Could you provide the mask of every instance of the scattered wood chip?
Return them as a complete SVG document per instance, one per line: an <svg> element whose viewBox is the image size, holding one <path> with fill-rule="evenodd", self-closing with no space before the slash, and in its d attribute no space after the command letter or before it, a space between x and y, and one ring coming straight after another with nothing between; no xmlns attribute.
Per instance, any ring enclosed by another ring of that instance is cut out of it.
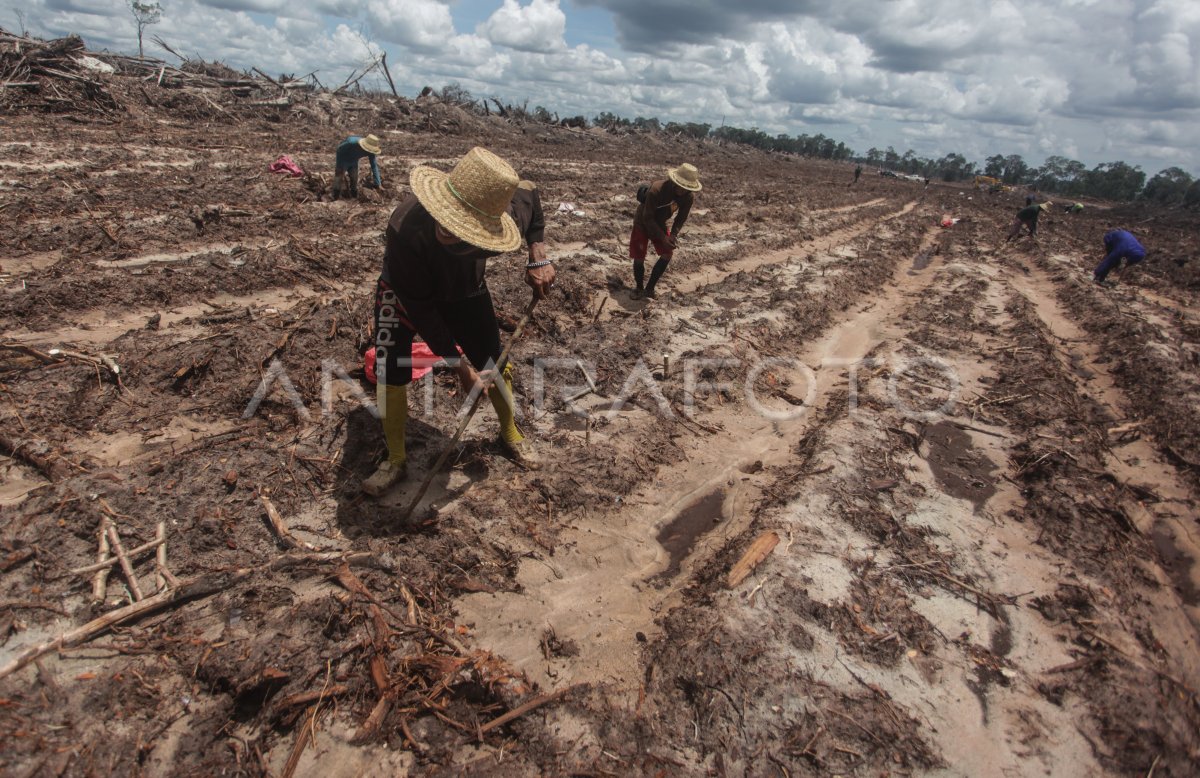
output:
<svg viewBox="0 0 1200 778"><path fill-rule="evenodd" d="M769 531L757 537L747 550L730 571L726 580L726 587L732 589L739 585L773 550L780 540L778 534L773 531Z"/></svg>

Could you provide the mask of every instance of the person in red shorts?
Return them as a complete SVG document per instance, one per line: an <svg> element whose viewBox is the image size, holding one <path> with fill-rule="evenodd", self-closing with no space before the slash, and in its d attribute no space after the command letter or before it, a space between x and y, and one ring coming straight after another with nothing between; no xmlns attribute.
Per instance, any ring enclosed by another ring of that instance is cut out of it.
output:
<svg viewBox="0 0 1200 778"><path fill-rule="evenodd" d="M678 237L686 221L694 201L694 194L702 189L696 166L685 163L677 167L668 169L666 179L654 182L647 188L644 200L638 206L629 242L629 254L633 262L635 289L632 294L633 299L656 297L656 285L666 270L677 244ZM649 283L644 283L646 254L651 242L659 257L651 272ZM673 213L674 217L669 230L667 224Z"/></svg>

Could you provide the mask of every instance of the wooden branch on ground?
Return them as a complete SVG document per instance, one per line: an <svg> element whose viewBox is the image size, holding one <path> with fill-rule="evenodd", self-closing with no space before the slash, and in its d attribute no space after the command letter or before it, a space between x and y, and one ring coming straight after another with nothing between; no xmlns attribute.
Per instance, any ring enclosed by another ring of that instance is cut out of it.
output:
<svg viewBox="0 0 1200 778"><path fill-rule="evenodd" d="M145 598L142 593L135 573L122 545L116 526L110 522L107 527L107 533L112 549L115 553L125 576L134 601L140 601Z"/></svg>
<svg viewBox="0 0 1200 778"><path fill-rule="evenodd" d="M9 437L5 432L0 431L0 451L31 466L49 480L56 481L64 479L72 472L69 466L69 460L51 450L48 443L33 440L19 441ZM35 450L39 442L45 447L46 452Z"/></svg>
<svg viewBox="0 0 1200 778"><path fill-rule="evenodd" d="M156 528L156 540L159 544L156 553L156 567L159 591L166 590L168 586L175 587L179 585L179 579L168 569L167 562L165 536L165 521L159 521Z"/></svg>
<svg viewBox="0 0 1200 778"><path fill-rule="evenodd" d="M270 523L282 543L288 548L319 552L323 549L298 539L293 536L276 508L264 492L259 492L258 496L264 508Z"/></svg>
<svg viewBox="0 0 1200 778"><path fill-rule="evenodd" d="M119 561L118 556L105 556L99 559L96 563L79 568L72 569L68 572L73 575L82 575L97 571L106 571L110 569L112 564ZM125 552L126 556L131 560L141 554L159 547L163 541L155 539ZM107 554L109 548L107 542L100 544Z"/></svg>
<svg viewBox="0 0 1200 778"><path fill-rule="evenodd" d="M60 357L86 363L98 367L102 367L107 370L115 377L120 377L120 367L112 358L105 355L93 356L79 352L55 348L48 351L48 355L55 358ZM106 235L116 241L106 230Z"/></svg>
<svg viewBox="0 0 1200 778"><path fill-rule="evenodd" d="M936 579L948 583L961 590L975 595L979 605L990 611L994 611L998 603L1005 602L1011 605L1015 600L1011 595L999 595L983 591L955 577L941 571L925 563L908 560L905 564L893 565L889 569L912 567L922 570Z"/></svg>
<svg viewBox="0 0 1200 778"><path fill-rule="evenodd" d="M267 355L262 358L261 366L266 367L270 361L281 354L287 347L290 340L293 336L304 324L307 319L320 308L321 302L317 300L311 303L308 310L296 318L285 330L280 339L275 342L274 347Z"/></svg>
<svg viewBox="0 0 1200 778"><path fill-rule="evenodd" d="M321 701L327 698L343 695L349 692L349 687L338 684L326 688L293 694L279 699L274 702L272 707L279 710Z"/></svg>
<svg viewBox="0 0 1200 778"><path fill-rule="evenodd" d="M97 557L99 566L93 579L92 595L94 600L101 602L105 601L106 594L107 580L113 559L108 557L110 549L107 533L107 528L110 522L107 516L101 516Z"/></svg>
<svg viewBox="0 0 1200 778"><path fill-rule="evenodd" d="M375 555L365 552L350 554L336 552L298 555L290 554L279 557L260 567L217 571L181 581L179 586L105 614L77 628L61 634L52 640L26 648L0 669L0 678L4 678L48 653L78 645L104 633L111 628L164 608L177 605L196 598L208 596L227 589L262 570L284 570L307 564L343 563L347 565L362 564L373 560Z"/></svg>
<svg viewBox="0 0 1200 778"><path fill-rule="evenodd" d="M506 724L538 708L555 701L580 688L587 688L590 684L585 682L571 686L534 698L506 713L479 727L477 731L481 735Z"/></svg>
<svg viewBox="0 0 1200 778"><path fill-rule="evenodd" d="M775 531L769 531L756 538L744 554L731 569L726 579L726 587L732 589L741 583L772 551L781 540Z"/></svg>
<svg viewBox="0 0 1200 778"><path fill-rule="evenodd" d="M290 778L294 775L301 756L311 737L315 733L316 719L320 705L319 703L309 707L308 711L297 735L281 773L281 778Z"/></svg>
<svg viewBox="0 0 1200 778"><path fill-rule="evenodd" d="M1004 434L984 429L957 421L951 420L948 422L959 429L973 431L996 437L1005 437Z"/></svg>

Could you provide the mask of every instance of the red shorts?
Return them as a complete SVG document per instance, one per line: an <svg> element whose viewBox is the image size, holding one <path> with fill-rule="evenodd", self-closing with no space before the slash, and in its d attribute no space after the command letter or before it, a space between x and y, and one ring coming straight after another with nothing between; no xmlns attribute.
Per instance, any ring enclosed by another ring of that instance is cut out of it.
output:
<svg viewBox="0 0 1200 778"><path fill-rule="evenodd" d="M640 227L634 225L629 242L629 257L640 262L646 258L648 245L651 241ZM673 253L673 248L663 240L654 239L653 243L656 253L664 259L670 259Z"/></svg>

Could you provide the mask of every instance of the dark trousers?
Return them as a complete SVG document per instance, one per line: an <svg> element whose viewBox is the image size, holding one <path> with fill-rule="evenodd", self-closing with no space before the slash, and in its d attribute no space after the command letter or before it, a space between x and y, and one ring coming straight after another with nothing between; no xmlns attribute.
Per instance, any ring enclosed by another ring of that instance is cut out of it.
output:
<svg viewBox="0 0 1200 778"><path fill-rule="evenodd" d="M417 332L391 288L381 280L377 283L377 293L374 312L375 324L376 372L379 383L395 386L408 385L412 380L412 344ZM482 370L498 362L501 351L499 330L490 293L486 293L458 301L436 303L438 310L459 347L477 370Z"/></svg>
<svg viewBox="0 0 1200 778"><path fill-rule="evenodd" d="M1123 257L1127 260L1127 265L1132 265L1144 260L1144 254L1131 254L1108 255L1096 268L1094 272L1095 281L1104 281L1108 274L1119 267Z"/></svg>
<svg viewBox="0 0 1200 778"><path fill-rule="evenodd" d="M1008 242L1019 236L1023 228L1027 228L1031 236L1036 236L1037 226L1036 220L1031 221L1027 221L1018 217L1015 218L1007 238Z"/></svg>
<svg viewBox="0 0 1200 778"><path fill-rule="evenodd" d="M348 188L349 196L356 199L358 196L358 167L356 163L352 168L335 168L333 187L333 198L338 199L342 194L344 188Z"/></svg>

